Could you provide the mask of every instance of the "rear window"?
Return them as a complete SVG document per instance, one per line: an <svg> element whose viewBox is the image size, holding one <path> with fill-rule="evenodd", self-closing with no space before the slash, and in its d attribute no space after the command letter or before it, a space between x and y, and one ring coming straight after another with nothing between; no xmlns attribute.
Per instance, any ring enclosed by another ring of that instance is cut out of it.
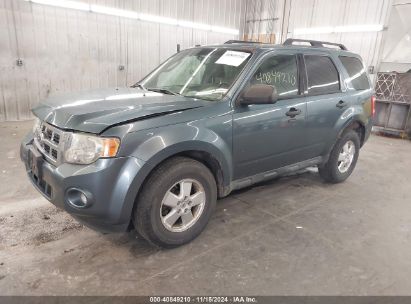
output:
<svg viewBox="0 0 411 304"><path fill-rule="evenodd" d="M350 78L349 78L355 90L365 90L370 88L369 82L366 73L364 66L358 58L345 56L341 56L339 57L343 65L347 71Z"/></svg>
<svg viewBox="0 0 411 304"><path fill-rule="evenodd" d="M326 56L316 55L304 55L308 81L308 93L311 95L318 95L335 93L340 91L340 87L339 76L338 71L330 58Z"/></svg>

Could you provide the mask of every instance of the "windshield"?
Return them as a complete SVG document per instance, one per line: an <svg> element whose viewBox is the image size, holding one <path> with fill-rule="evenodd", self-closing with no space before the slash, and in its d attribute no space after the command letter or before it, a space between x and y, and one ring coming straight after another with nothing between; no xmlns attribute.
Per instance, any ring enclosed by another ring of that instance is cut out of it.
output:
<svg viewBox="0 0 411 304"><path fill-rule="evenodd" d="M252 53L243 51L226 49L227 48L197 48L183 51L173 56L142 80L139 84L148 90L152 89L154 90L179 94L184 96L210 100L219 100L223 98L250 58Z"/></svg>

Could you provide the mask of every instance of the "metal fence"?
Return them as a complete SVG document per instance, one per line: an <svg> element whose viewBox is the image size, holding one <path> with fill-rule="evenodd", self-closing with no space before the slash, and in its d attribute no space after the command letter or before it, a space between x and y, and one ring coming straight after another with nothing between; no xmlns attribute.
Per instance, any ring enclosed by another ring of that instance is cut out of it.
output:
<svg viewBox="0 0 411 304"><path fill-rule="evenodd" d="M398 73L393 72L389 73L378 73L375 89L376 93L376 114L374 120L374 125L377 130L398 135L402 137L407 136L411 136L411 73Z"/></svg>

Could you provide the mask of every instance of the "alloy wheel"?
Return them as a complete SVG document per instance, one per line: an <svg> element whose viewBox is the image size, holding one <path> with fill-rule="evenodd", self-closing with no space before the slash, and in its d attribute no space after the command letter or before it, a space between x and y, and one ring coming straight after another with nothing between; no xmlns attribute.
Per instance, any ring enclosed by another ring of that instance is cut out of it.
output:
<svg viewBox="0 0 411 304"><path fill-rule="evenodd" d="M162 223L166 229L172 232L181 232L186 230L193 226L198 220L203 212L206 201L206 197L204 189L200 182L193 179L183 179L172 186L165 194L161 204L160 213Z"/></svg>
<svg viewBox="0 0 411 304"><path fill-rule="evenodd" d="M355 154L356 150L355 145L353 141L350 140L345 143L340 152L338 159L338 170L342 173L343 173L347 172L351 165L353 161Z"/></svg>

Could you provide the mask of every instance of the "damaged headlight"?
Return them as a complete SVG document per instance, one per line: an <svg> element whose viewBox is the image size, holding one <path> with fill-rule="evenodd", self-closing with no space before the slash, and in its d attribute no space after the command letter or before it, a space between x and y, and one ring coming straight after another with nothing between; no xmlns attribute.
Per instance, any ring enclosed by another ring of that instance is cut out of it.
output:
<svg viewBox="0 0 411 304"><path fill-rule="evenodd" d="M41 120L37 118L35 118L35 119L32 131L33 131L33 134L36 133L37 130L40 130L41 124Z"/></svg>
<svg viewBox="0 0 411 304"><path fill-rule="evenodd" d="M89 164L94 162L99 158L108 158L116 156L119 148L120 142L119 138L114 138L102 137L91 135L86 134L70 133L66 138L64 157L65 161L69 163L80 164Z"/></svg>

